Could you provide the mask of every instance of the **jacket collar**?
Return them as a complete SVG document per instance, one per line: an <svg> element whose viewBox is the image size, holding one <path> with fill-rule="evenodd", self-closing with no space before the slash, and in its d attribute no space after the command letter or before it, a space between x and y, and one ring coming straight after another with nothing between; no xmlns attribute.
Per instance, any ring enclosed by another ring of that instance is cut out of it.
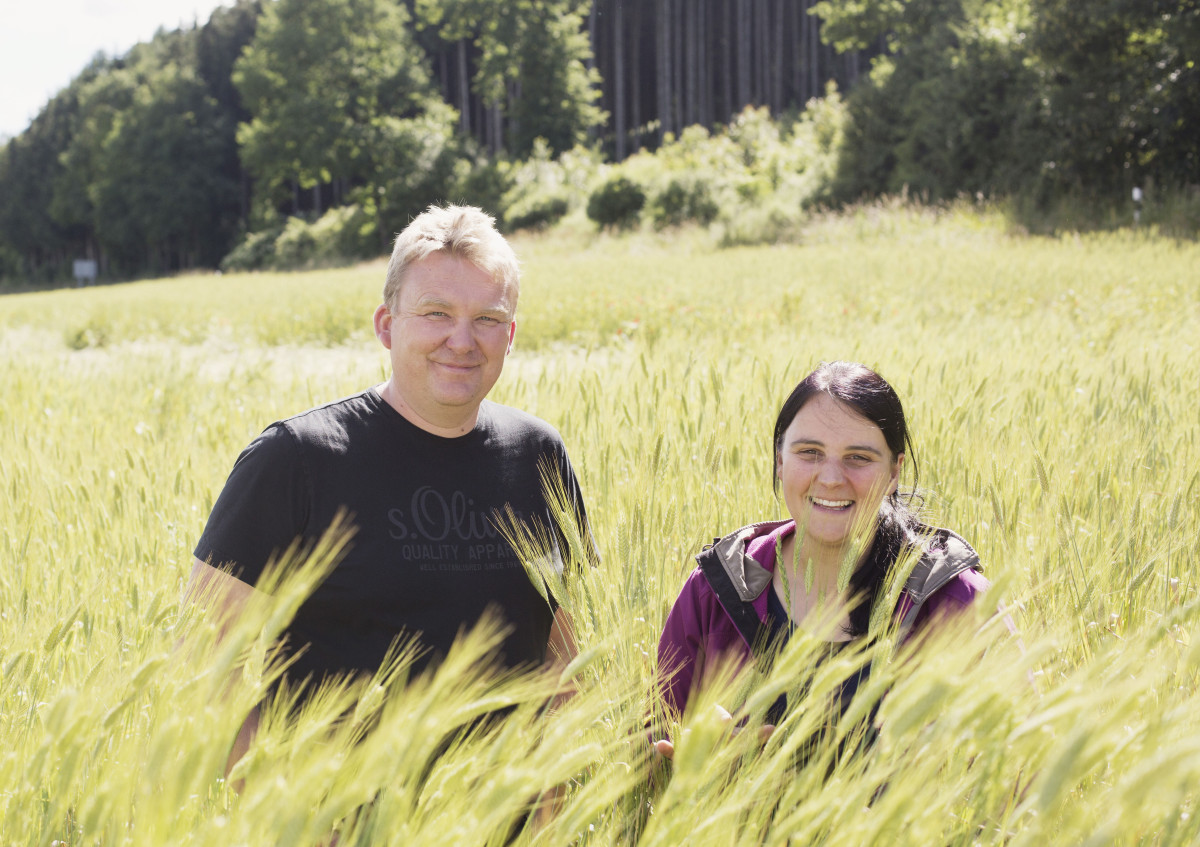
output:
<svg viewBox="0 0 1200 847"><path fill-rule="evenodd" d="M715 540L708 552L716 556L722 568L727 575L740 600L751 603L762 594L772 581L772 571L761 564L747 553L750 542L760 537L768 535L791 522L790 519L757 523L745 526L722 538Z"/></svg>
<svg viewBox="0 0 1200 847"><path fill-rule="evenodd" d="M913 607L920 608L930 596L963 571L980 566L979 556L969 543L950 530L921 525L915 540L923 550L905 583L904 591ZM775 532L789 524L792 520L778 520L747 525L714 542L697 560L707 555L715 556L741 601L752 602L760 597L771 581L773 570L765 567L747 552L752 541Z"/></svg>

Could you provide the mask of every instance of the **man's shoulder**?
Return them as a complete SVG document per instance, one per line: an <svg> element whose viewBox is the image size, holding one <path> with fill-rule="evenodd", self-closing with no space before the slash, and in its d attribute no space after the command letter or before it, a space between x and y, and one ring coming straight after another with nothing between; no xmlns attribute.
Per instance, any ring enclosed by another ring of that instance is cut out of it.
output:
<svg viewBox="0 0 1200 847"><path fill-rule="evenodd" d="M330 448L360 438L363 431L385 424L386 416L381 414L382 400L371 388L361 392L320 405L275 422L263 434L285 432L299 445L306 447Z"/></svg>
<svg viewBox="0 0 1200 847"><path fill-rule="evenodd" d="M562 438L557 429L546 421L525 411L484 399L480 408L480 422L491 434L507 439L528 439L562 444Z"/></svg>

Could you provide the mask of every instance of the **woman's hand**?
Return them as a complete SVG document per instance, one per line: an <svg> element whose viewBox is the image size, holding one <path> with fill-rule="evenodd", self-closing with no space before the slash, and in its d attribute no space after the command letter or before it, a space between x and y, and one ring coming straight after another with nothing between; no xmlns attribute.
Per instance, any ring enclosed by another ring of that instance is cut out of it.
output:
<svg viewBox="0 0 1200 847"><path fill-rule="evenodd" d="M674 743L668 739L660 739L652 742L655 750L658 754L669 760L673 759L675 748ZM717 712L717 716L723 726L729 727L733 722L733 717L727 710L718 704L714 706ZM759 738L761 742L765 742L773 733L775 729L775 725L765 724L759 730ZM732 726L732 734L736 735L741 731L740 727ZM687 734L685 730L684 737Z"/></svg>

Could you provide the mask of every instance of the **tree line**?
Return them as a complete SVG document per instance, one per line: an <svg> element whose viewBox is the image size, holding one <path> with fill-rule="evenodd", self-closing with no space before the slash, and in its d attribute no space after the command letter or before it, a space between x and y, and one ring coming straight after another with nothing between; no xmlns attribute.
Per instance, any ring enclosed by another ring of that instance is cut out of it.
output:
<svg viewBox="0 0 1200 847"><path fill-rule="evenodd" d="M195 27L160 33L121 56L98 56L0 151L0 277L28 281L64 279L74 258L95 258L105 276L122 277L216 266L233 250L253 251L266 233L276 240L296 217L315 222L330 210L351 210L336 220L338 244L348 253L379 251L412 214L435 199L481 199L502 214L510 164L586 148L611 161L671 145L687 126L721 127L751 104L786 122L834 81L845 94L847 120L835 170L820 196L829 203L907 189L935 199L969 193L1018 196L1044 206L1063 196L1109 196L1142 184L1185 193L1200 179L1200 0L855 0L287 0L238 0Z"/></svg>

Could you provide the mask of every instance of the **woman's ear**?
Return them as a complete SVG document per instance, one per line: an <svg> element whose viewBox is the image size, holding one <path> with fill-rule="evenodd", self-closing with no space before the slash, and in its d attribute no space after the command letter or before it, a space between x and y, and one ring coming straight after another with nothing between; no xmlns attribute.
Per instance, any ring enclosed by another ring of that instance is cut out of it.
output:
<svg viewBox="0 0 1200 847"><path fill-rule="evenodd" d="M893 495L897 491L900 472L905 456L906 455L902 453L897 455L896 460L894 461L888 486L887 496Z"/></svg>

